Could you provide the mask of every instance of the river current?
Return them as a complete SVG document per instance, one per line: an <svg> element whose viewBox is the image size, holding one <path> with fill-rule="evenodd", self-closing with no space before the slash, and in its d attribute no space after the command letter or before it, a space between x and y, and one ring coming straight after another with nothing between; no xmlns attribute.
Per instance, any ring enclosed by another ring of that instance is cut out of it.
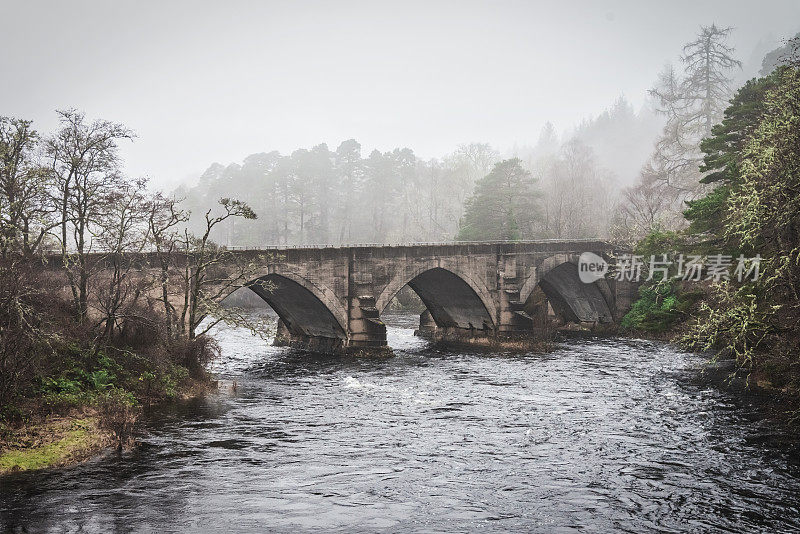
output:
<svg viewBox="0 0 800 534"><path fill-rule="evenodd" d="M698 378L704 359L665 344L636 340L588 339L565 342L554 353L518 355L435 349L412 335L417 316L388 317L394 357L376 360L312 355L272 346L241 329L222 327L216 332L223 354L212 366L222 385L219 393L148 415L136 450L102 457L68 469L0 477L0 526L11 532L263 532L272 531L407 532L516 531L553 532L800 532L800 461L797 448L778 424L764 419L758 402L722 391Z"/></svg>

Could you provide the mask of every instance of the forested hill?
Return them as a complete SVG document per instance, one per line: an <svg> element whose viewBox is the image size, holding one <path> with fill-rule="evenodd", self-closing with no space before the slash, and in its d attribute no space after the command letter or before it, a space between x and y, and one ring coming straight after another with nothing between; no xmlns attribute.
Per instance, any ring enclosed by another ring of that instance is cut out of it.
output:
<svg viewBox="0 0 800 534"><path fill-rule="evenodd" d="M250 155L241 163L211 165L192 187L183 187L175 192L192 215L192 230L203 226L203 214L222 197L243 199L255 210L258 220L230 222L213 236L220 244L242 246L313 244L388 243L450 240L458 236L465 207L478 181L486 177L503 158L518 157L525 170L529 188L524 186L532 212L524 214L530 225L520 229L519 238L597 237L606 233L621 187L632 183L648 155L661 124L650 109L638 113L621 97L607 110L560 138L551 124L544 125L537 144L502 154L486 143L461 144L455 152L438 159L421 159L409 147L363 154L361 144L352 139L341 142L335 149L323 144L284 155L274 151ZM479 231L477 236L491 237L491 230ZM522 190L508 190L508 195L520 195ZM490 186L500 196L506 193Z"/></svg>

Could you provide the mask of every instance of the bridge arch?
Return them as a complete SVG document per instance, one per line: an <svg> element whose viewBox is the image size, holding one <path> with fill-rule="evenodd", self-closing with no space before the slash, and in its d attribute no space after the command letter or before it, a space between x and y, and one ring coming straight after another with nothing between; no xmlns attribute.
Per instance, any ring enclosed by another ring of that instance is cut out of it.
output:
<svg viewBox="0 0 800 534"><path fill-rule="evenodd" d="M301 336L346 339L347 312L331 290L311 281L302 275L286 269L269 269L273 271L244 285L264 300L275 311L291 334ZM262 287L261 282L269 284L268 288Z"/></svg>
<svg viewBox="0 0 800 534"><path fill-rule="evenodd" d="M376 299L376 307L380 314L404 286L408 285L415 291L427 308L437 326L484 329L495 329L496 307L486 286L456 267L437 261L414 265L405 269L393 277Z"/></svg>
<svg viewBox="0 0 800 534"><path fill-rule="evenodd" d="M558 254L547 258L539 264L532 275L528 278L520 291L520 301L527 304L536 289L540 288L551 304L555 312L568 322L613 323L611 291L606 280L602 279L590 284L583 283L578 276L578 254Z"/></svg>

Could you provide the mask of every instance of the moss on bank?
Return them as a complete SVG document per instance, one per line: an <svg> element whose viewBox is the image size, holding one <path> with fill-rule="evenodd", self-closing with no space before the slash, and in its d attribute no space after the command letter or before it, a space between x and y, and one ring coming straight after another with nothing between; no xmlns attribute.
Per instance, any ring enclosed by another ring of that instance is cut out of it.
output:
<svg viewBox="0 0 800 534"><path fill-rule="evenodd" d="M32 470L69 465L82 461L94 455L99 451L112 445L116 439L110 429L103 428L98 414L84 415L76 417L68 417L56 416L50 417L38 424L26 426L23 430L13 433L11 438L0 452L0 474L18 471Z"/></svg>
<svg viewBox="0 0 800 534"><path fill-rule="evenodd" d="M62 346L55 357L51 358L38 375L31 378L26 387L0 408L0 474L16 471L64 466L82 461L109 447L124 448L133 445L134 428L143 408L205 393L214 387L215 382L200 365L187 366L176 363L165 357L157 358L141 356L132 351L108 347L102 350L94 350L71 343Z"/></svg>
<svg viewBox="0 0 800 534"><path fill-rule="evenodd" d="M115 448L120 449L132 446L135 427L141 413L142 401L125 391L113 389L102 393L84 392L62 398L54 404L51 396L43 397L30 404L26 410L27 414L23 421L10 425L0 420L0 475L16 472L69 466L89 459L108 449ZM217 382L208 375L200 379L185 379L173 389L168 397L162 397L157 402L147 401L150 406L185 400L207 394L217 389ZM48 414L48 410L55 407L59 410Z"/></svg>

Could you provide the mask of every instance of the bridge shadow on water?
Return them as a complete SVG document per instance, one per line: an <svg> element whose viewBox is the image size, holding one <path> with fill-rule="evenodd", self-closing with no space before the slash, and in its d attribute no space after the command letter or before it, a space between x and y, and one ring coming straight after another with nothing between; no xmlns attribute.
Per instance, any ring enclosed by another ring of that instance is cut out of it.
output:
<svg viewBox="0 0 800 534"><path fill-rule="evenodd" d="M364 356L349 354L325 354L286 347L264 346L260 355L251 359L248 365L241 368L243 375L254 378L273 377L287 378L292 377L299 378L348 371L356 374L367 372L374 374L391 374L402 373L404 368L426 367L433 360L470 359L477 356L487 358L546 359L551 356L547 353L522 353L510 351L494 352L482 347L456 346L433 342L415 335L415 331L419 326L419 318L417 314L399 313L386 313L381 317L387 326L387 344L392 350L391 355L377 356ZM580 338L590 343L592 338Z"/></svg>

